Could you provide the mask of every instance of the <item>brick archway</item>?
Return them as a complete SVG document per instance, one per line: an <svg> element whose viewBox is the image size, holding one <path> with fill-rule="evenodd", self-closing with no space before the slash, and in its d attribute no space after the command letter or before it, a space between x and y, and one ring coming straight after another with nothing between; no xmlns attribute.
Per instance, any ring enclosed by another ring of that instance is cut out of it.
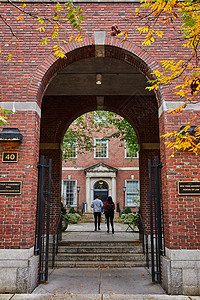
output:
<svg viewBox="0 0 200 300"><path fill-rule="evenodd" d="M95 57L95 44L94 39L88 38L79 43L77 42L73 42L69 44L64 48L66 55L66 59L58 59L52 54L46 58L43 64L39 66L30 83L27 94L27 101L36 101L39 106L41 107L42 98L45 92L46 87L55 75L62 69L73 62L84 58ZM160 68L156 61L144 50L128 41L121 43L121 40L119 39L108 37L105 42L105 57L109 57L118 59L126 62L137 68L141 73L149 79L153 78L152 77L151 73L155 70L161 69ZM161 101L161 95L160 90L156 91L156 97L160 107Z"/></svg>
<svg viewBox="0 0 200 300"><path fill-rule="evenodd" d="M52 200L55 208L52 219L52 228L55 228L60 211L61 179L61 166L62 160L61 145L63 136L66 129L74 119L80 115L89 111L96 110L96 96L89 96L85 95L75 96L51 96L45 95L46 88L56 74L71 64L81 60L96 57L95 46L92 40L86 40L80 44L76 43L70 44L66 50L67 59L57 59L52 56L37 70L29 88L29 92L35 90L35 95L38 104L42 109L40 144L40 152L49 158L54 157L53 166L53 180L54 184L52 196ZM140 143L140 152L141 204L141 209L146 223L148 223L149 216L148 199L148 176L147 163L149 158L153 158L155 155L159 155L159 132L158 109L161 98L158 92L156 97L152 95L148 96L138 95L125 96L119 95L105 97L104 110L114 111L123 117L127 119L137 132ZM118 40L111 38L105 40L104 53L104 58L116 59L124 62L139 70L146 78L151 78L151 72L158 67L157 65L146 52L142 50L138 47L127 42L123 44ZM41 87L38 88L39 82Z"/></svg>

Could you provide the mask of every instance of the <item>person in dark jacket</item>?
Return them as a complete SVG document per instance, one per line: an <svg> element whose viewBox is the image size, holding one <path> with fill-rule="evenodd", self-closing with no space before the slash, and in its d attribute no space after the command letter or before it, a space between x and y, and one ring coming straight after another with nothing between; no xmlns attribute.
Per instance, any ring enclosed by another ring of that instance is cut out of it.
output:
<svg viewBox="0 0 200 300"><path fill-rule="evenodd" d="M113 201L112 202L112 198L113 197L109 196L106 203L104 207L105 211L105 213L107 220L107 231L109 234L109 219L110 221L113 235L114 233L114 227L113 223L114 215L115 205Z"/></svg>

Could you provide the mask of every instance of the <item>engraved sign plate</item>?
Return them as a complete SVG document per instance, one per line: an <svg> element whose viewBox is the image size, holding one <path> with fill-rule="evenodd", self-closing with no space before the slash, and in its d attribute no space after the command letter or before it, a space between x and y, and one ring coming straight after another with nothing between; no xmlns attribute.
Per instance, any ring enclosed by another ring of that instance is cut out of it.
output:
<svg viewBox="0 0 200 300"><path fill-rule="evenodd" d="M22 182L20 181L0 181L0 194L21 194L21 188Z"/></svg>
<svg viewBox="0 0 200 300"><path fill-rule="evenodd" d="M181 195L200 195L200 181L185 181L181 182L178 182L178 194Z"/></svg>
<svg viewBox="0 0 200 300"><path fill-rule="evenodd" d="M18 160L18 152L3 152L2 158L2 162L17 162Z"/></svg>

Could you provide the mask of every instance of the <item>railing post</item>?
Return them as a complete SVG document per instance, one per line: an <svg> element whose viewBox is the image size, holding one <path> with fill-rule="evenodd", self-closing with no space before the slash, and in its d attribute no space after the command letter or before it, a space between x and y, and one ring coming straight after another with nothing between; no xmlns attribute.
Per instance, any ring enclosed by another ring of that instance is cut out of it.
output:
<svg viewBox="0 0 200 300"><path fill-rule="evenodd" d="M148 270L149 268L149 256L148 243L148 234L146 234L146 263Z"/></svg>
<svg viewBox="0 0 200 300"><path fill-rule="evenodd" d="M55 232L53 235L53 239L52 256L52 268L54 268L55 262L55 257L58 252L58 249L59 241L63 240L62 239L62 215L60 214L57 225Z"/></svg>
<svg viewBox="0 0 200 300"><path fill-rule="evenodd" d="M153 233L154 235L153 228L154 228L153 221L153 207L152 190L152 181L151 168L152 168L151 164L151 160L148 160L148 164L149 178L149 188L150 206L150 223L151 241L151 266L152 280L154 283L155 279L155 272L154 255L154 240Z"/></svg>
<svg viewBox="0 0 200 300"><path fill-rule="evenodd" d="M52 254L52 268L54 268L55 256L55 233L53 236L53 241Z"/></svg>

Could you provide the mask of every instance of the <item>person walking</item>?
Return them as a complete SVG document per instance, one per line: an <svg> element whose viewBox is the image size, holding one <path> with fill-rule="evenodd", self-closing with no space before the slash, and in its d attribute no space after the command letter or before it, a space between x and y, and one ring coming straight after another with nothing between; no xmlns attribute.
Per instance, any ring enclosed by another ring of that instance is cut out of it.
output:
<svg viewBox="0 0 200 300"><path fill-rule="evenodd" d="M110 221L111 226L112 230L113 235L114 233L114 227L113 223L114 215L115 205L113 201L111 196L109 196L106 203L104 207L107 220L107 231L109 234L109 219Z"/></svg>
<svg viewBox="0 0 200 300"><path fill-rule="evenodd" d="M101 218L101 212L103 207L103 203L101 199L100 200L98 195L96 195L96 197L93 201L91 205L91 208L93 208L94 217L95 231L97 231L97 218L98 220L98 230L101 230L100 226Z"/></svg>

